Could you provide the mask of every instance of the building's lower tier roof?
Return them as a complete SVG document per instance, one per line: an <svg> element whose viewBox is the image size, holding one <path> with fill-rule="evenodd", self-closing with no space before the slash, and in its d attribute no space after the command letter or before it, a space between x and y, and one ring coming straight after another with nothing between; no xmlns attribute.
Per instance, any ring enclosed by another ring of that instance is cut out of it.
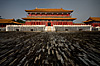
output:
<svg viewBox="0 0 100 66"><path fill-rule="evenodd" d="M47 19L52 20L50 19L57 20L75 20L77 18L21 18L25 20L32 19Z"/></svg>

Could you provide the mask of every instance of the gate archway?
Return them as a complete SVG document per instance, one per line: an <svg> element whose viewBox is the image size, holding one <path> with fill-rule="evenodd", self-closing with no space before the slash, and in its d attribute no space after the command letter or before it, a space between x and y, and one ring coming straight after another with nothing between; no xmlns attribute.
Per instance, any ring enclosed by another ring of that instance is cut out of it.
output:
<svg viewBox="0 0 100 66"><path fill-rule="evenodd" d="M48 26L51 26L51 22L48 22Z"/></svg>

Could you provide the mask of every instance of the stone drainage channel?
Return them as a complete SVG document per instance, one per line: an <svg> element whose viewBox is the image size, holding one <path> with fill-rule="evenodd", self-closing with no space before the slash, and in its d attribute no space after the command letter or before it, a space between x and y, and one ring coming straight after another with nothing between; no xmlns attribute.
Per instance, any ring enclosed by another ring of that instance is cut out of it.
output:
<svg viewBox="0 0 100 66"><path fill-rule="evenodd" d="M65 33L47 32L14 32L1 32L0 35L0 66L99 66L100 64L100 32L83 32L69 33Z"/></svg>

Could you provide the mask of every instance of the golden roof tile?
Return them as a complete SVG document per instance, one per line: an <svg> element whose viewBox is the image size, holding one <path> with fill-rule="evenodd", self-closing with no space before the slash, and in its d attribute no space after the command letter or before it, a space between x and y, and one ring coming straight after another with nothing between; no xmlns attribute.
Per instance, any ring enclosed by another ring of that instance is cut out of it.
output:
<svg viewBox="0 0 100 66"><path fill-rule="evenodd" d="M21 24L23 23L16 22L15 19L0 19L0 23L13 23L17 24Z"/></svg>
<svg viewBox="0 0 100 66"><path fill-rule="evenodd" d="M100 17L90 17L89 19L93 20L94 21L100 21Z"/></svg>
<svg viewBox="0 0 100 66"><path fill-rule="evenodd" d="M0 23L13 23L14 19L0 19Z"/></svg>
<svg viewBox="0 0 100 66"><path fill-rule="evenodd" d="M48 8L35 8L37 9L29 10L24 10L27 12L73 12L73 10L65 10L61 8L62 9L58 9Z"/></svg>
<svg viewBox="0 0 100 66"><path fill-rule="evenodd" d="M88 20L82 22L87 22L96 21L100 21L100 17L89 17Z"/></svg>

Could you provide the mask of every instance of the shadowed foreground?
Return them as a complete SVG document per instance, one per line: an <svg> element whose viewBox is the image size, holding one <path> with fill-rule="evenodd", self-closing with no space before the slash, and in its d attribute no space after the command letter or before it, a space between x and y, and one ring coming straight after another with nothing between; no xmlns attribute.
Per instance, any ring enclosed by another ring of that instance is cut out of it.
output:
<svg viewBox="0 0 100 66"><path fill-rule="evenodd" d="M100 32L85 32L61 33L57 33L47 32L49 33L43 32L10 32L1 32L0 35L0 66L94 66L99 66L100 64Z"/></svg>

